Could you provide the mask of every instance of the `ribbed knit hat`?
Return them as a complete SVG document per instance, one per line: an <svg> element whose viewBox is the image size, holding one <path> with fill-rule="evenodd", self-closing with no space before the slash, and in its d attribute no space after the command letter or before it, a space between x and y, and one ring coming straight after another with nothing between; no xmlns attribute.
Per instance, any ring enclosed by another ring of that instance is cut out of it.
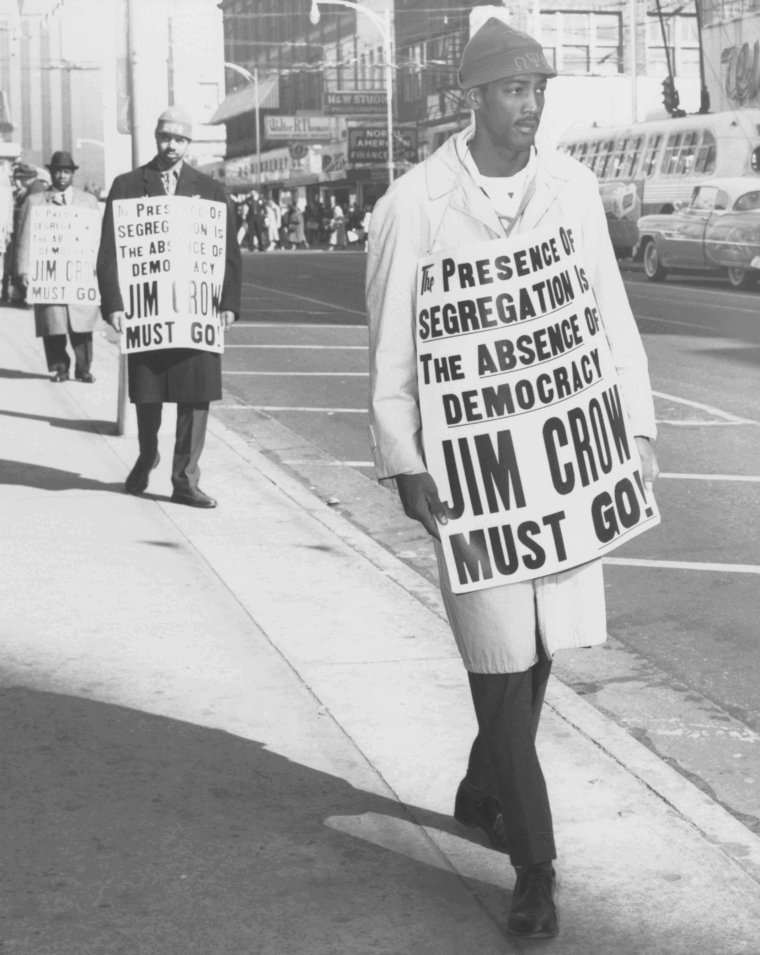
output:
<svg viewBox="0 0 760 955"><path fill-rule="evenodd" d="M554 78L558 74L549 64L539 43L527 34L514 29L500 19L492 16L468 41L463 52L458 77L460 87L464 90L507 77L535 73Z"/></svg>
<svg viewBox="0 0 760 955"><path fill-rule="evenodd" d="M191 140L193 132L193 123L192 119L186 110L179 106L171 106L164 111L159 117L157 122L156 133L163 133L180 136Z"/></svg>

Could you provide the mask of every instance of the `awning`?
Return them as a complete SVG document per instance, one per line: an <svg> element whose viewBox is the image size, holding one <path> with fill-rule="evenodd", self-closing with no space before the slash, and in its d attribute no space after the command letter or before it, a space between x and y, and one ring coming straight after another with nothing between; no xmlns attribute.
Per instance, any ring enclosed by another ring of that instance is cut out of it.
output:
<svg viewBox="0 0 760 955"><path fill-rule="evenodd" d="M210 120L210 124L219 124L238 116L253 112L256 108L256 91L253 83L249 83L245 87L235 90L226 97ZM258 84L258 108L279 109L279 78L277 74L261 77Z"/></svg>

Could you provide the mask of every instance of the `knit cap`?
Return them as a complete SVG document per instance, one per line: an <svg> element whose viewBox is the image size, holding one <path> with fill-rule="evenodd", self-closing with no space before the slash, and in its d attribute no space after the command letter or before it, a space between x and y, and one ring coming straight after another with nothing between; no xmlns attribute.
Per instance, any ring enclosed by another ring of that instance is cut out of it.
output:
<svg viewBox="0 0 760 955"><path fill-rule="evenodd" d="M183 137L190 140L192 139L193 127L193 123L192 119L186 110L179 106L171 106L164 111L159 117L157 122L156 133L164 133Z"/></svg>
<svg viewBox="0 0 760 955"><path fill-rule="evenodd" d="M492 16L468 41L463 52L458 77L460 87L464 90L507 77L535 73L554 78L558 74L549 64L539 43L529 35L511 27L501 19Z"/></svg>

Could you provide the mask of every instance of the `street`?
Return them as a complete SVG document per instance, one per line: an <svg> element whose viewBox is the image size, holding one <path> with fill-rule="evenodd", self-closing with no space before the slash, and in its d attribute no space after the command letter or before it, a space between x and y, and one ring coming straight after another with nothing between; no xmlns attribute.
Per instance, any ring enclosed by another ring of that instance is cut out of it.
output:
<svg viewBox="0 0 760 955"><path fill-rule="evenodd" d="M603 653L571 652L557 658L557 674L759 832L760 826L760 664L757 653L758 583L760 556L757 527L760 486L760 315L757 292L734 292L718 277L676 277L655 286L630 267L624 271L625 284L647 349L659 428L657 452L663 474L656 489L663 517L661 526L614 551L606 571L610 639ZM408 563L434 578L431 549L422 532L405 521L392 494L372 485L374 474L366 436L367 358L363 286L364 254L337 254L285 252L244 257L244 317L229 335L225 363L225 397L217 413L231 429L270 439L272 455Z"/></svg>

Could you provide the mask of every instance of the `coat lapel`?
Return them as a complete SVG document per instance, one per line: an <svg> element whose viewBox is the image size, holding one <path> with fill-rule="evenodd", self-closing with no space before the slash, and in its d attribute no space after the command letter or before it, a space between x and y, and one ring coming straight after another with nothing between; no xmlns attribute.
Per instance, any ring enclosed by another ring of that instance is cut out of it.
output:
<svg viewBox="0 0 760 955"><path fill-rule="evenodd" d="M187 163L183 161L175 195L187 197L198 196L197 181L194 168Z"/></svg>
<svg viewBox="0 0 760 955"><path fill-rule="evenodd" d="M154 160L142 167L144 194L148 196L159 196L164 195L164 190L160 172Z"/></svg>

